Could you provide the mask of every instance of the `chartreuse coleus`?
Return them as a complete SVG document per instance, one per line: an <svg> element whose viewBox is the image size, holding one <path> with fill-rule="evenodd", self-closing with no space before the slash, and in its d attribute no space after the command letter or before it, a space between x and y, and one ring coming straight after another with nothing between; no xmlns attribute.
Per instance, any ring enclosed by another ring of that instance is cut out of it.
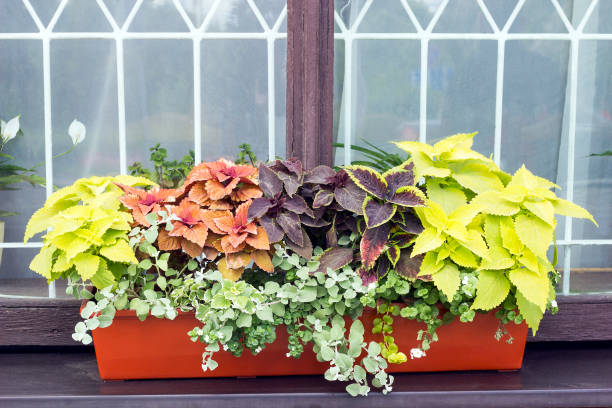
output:
<svg viewBox="0 0 612 408"><path fill-rule="evenodd" d="M490 310L501 304L512 291L516 297L519 310L532 330L536 332L543 314L555 295L550 276L555 269L547 254L549 247L554 244L555 214L588 219L597 225L591 214L578 205L558 197L551 189L560 188L550 181L533 174L523 166L512 175L504 172L490 159L471 149L475 133L453 135L432 145L416 142L397 142L396 146L410 153L415 175L427 192L427 206L414 208L424 228L415 240L411 256L424 255L419 275L431 275L436 286L451 300L460 286L459 274L462 269L472 270L478 274L477 294L471 309Z"/></svg>

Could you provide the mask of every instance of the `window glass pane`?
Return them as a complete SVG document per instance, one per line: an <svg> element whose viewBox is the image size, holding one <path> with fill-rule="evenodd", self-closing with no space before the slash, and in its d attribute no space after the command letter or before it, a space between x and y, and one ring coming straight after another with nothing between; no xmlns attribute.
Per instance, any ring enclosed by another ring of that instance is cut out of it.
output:
<svg viewBox="0 0 612 408"><path fill-rule="evenodd" d="M512 173L524 164L536 175L550 179L561 187L557 194L587 208L599 222L599 229L586 220L574 219L570 227L564 217L559 217L556 237L560 242L558 267L566 276L558 288L567 293L612 291L612 205L612 153L604 154L612 149L612 76L612 41L598 33L609 33L610 9L600 1L588 16L591 0L558 0L559 9L551 1L461 0L447 2L436 0L389 1L384 8L377 2L336 0L335 4L334 139L364 145L364 139L390 151L389 140L423 140L434 142L453 133L479 131L473 148L488 156L494 154L502 169ZM361 159L359 152L336 149L335 164ZM578 67L572 67L571 38L579 38ZM584 20L586 34L567 31L577 29ZM577 96L572 93L572 78L577 78ZM428 31L414 30L415 20ZM421 80L425 66L427 81ZM496 31L508 27L508 33ZM421 61L422 55L427 55L427 61Z"/></svg>
<svg viewBox="0 0 612 408"><path fill-rule="evenodd" d="M250 143L260 159L285 155L286 33L286 0L223 0L212 16L213 1L187 0L107 0L103 2L80 0L30 0L32 8L45 27L51 24L50 32L40 33L28 11L20 0L0 1L0 34L11 32L0 40L0 118L7 120L19 114L23 135L7 144L6 153L15 156L17 163L27 167L42 163L35 172L42 177L51 171L55 187L64 187L81 177L115 175L137 160L149 168L149 148L160 142L168 151L168 158L175 161L194 149L199 159L213 160L221 156L235 158L240 143ZM0 210L20 212L16 217L0 217L4 229L0 241L4 254L0 270L0 295L47 296L47 282L29 270L28 265L38 249L21 245L26 222L33 212L42 206L47 195L45 188L20 184L18 191L1 191ZM87 127L86 139L68 155L54 158L51 164L45 162L45 151L58 155L73 146L66 130L75 117ZM194 27L199 28L205 20L210 23L205 31L189 31ZM114 23L126 29L126 33L113 32ZM64 289L58 281L57 294L62 297ZM42 49L46 38L49 42L48 53Z"/></svg>

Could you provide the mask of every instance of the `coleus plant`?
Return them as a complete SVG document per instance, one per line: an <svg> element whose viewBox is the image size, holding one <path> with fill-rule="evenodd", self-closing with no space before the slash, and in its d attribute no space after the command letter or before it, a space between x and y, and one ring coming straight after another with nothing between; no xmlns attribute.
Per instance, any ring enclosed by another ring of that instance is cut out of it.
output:
<svg viewBox="0 0 612 408"><path fill-rule="evenodd" d="M384 261L380 264L381 271L374 270L375 263L383 253L387 252L390 263L395 266L400 259L402 247L408 247L410 235L421 232L421 226L414 214L412 208L425 205L425 196L415 183L412 163L404 163L381 174L375 170L364 166L349 166L344 169L353 182L366 193L365 197L361 205L365 223L365 228L360 245L361 262L362 266L361 273L365 280L370 281L387 272L389 264ZM393 241L389 242L392 235Z"/></svg>
<svg viewBox="0 0 612 408"><path fill-rule="evenodd" d="M237 280L251 260L260 268L269 272L273 271L272 261L268 252L270 247L266 231L260 226L247 220L247 213L252 199L263 194L257 185L257 169L249 165L237 165L230 161L222 159L215 162L206 162L194 167L188 175L184 184L176 190L156 190L135 192L125 188L126 194L122 199L133 211L136 222L144 227L148 227L147 214L157 214L159 219L166 215L170 217L165 229L158 231L157 244L162 251L175 251L180 250L193 258L204 257L210 261L214 261L226 279Z"/></svg>
<svg viewBox="0 0 612 408"><path fill-rule="evenodd" d="M101 289L113 284L128 264L138 263L128 243L128 235L132 218L119 199L123 192L115 183L131 188L135 186L152 186L152 182L141 177L125 176L117 177L93 177L77 180L73 185L58 190L49 197L44 206L33 214L26 227L24 243L38 233L48 231L43 237L43 247L30 263L30 268L51 281L61 277L65 278L75 272L84 281L90 281L96 287Z"/></svg>
<svg viewBox="0 0 612 408"><path fill-rule="evenodd" d="M478 274L477 293L471 309L489 310L495 308L510 296L515 296L519 311L535 333L545 310L554 298L554 265L547 258L548 247L554 242L555 214L584 218L596 222L587 211L575 204L557 197L550 189L558 187L554 183L534 175L523 166L513 176L501 171L494 162L471 149L474 134L458 134L443 140L432 146L416 142L398 142L397 146L411 153L416 175L424 177L428 197L427 206L416 210L425 228L415 241L411 256L424 256L418 275L431 275L437 287L451 300L460 286L460 270L471 270Z"/></svg>

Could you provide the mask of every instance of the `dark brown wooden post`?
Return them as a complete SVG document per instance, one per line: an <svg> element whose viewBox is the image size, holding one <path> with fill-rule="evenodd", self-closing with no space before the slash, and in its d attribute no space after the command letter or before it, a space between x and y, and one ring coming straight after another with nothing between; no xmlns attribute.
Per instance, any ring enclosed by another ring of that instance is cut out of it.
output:
<svg viewBox="0 0 612 408"><path fill-rule="evenodd" d="M333 119L333 91L334 23L333 18L334 0L287 0L288 31L287 46L287 140L286 151L287 157L295 157L301 159L305 168L312 168L319 164L333 165L332 137Z"/></svg>

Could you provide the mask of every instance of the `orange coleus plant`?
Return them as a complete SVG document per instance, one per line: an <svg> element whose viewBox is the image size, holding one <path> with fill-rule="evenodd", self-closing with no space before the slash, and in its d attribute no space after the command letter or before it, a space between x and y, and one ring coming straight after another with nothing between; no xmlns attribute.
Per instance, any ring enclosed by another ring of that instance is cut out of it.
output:
<svg viewBox="0 0 612 408"><path fill-rule="evenodd" d="M152 212L167 211L172 225L171 230L160 230L157 239L158 248L163 251L181 250L193 258L202 257L215 262L225 278L236 280L241 276L246 266L252 261L260 268L270 273L274 270L269 252L271 246L265 229L254 221L248 222L247 215L252 199L262 197L262 192L258 185L258 169L249 165L238 165L228 160L222 159L217 161L201 163L190 172L182 186L175 190L153 190L148 192L131 188L123 188L126 194L122 198L122 202L133 211L135 222L144 226L149 226L145 216Z"/></svg>
<svg viewBox="0 0 612 408"><path fill-rule="evenodd" d="M155 187L147 191L118 183L114 183L123 190L125 194L120 199L122 204L132 211L132 215L135 222L146 227L151 225L145 218L150 212L157 213L163 206L174 202L177 192L175 189L163 189Z"/></svg>

